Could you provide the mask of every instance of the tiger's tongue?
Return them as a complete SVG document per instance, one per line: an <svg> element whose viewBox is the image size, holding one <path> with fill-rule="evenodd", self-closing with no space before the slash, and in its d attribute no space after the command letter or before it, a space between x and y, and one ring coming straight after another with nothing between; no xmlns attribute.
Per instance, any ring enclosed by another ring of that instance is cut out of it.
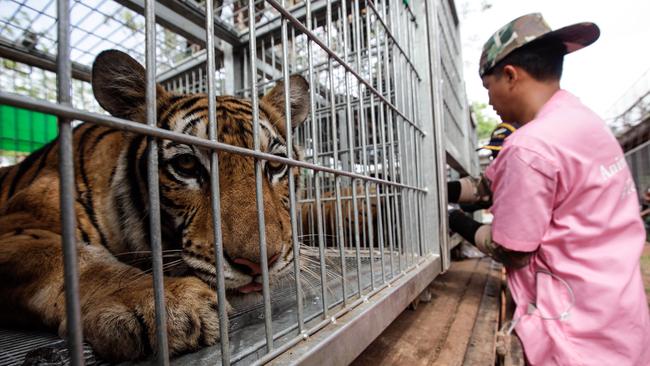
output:
<svg viewBox="0 0 650 366"><path fill-rule="evenodd" d="M237 288L237 290L243 293L248 293L252 292L261 291L262 289L262 284L256 282L252 282L250 283L245 285Z"/></svg>

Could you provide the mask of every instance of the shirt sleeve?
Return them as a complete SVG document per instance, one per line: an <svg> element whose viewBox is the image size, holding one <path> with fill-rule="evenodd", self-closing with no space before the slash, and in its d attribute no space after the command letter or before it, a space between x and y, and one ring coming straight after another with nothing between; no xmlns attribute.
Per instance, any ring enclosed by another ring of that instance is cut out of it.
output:
<svg viewBox="0 0 650 366"><path fill-rule="evenodd" d="M527 252L535 251L539 246L551 222L555 198L559 170L549 161L536 152L515 145L503 149L498 157L486 171L486 175L491 182L491 188L493 192L493 203L491 210L493 214L492 231L492 240L507 249L516 251Z"/></svg>

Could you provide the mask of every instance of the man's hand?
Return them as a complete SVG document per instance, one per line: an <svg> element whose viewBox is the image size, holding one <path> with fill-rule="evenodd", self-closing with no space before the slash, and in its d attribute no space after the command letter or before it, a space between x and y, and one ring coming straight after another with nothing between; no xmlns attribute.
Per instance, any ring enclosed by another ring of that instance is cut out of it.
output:
<svg viewBox="0 0 650 366"><path fill-rule="evenodd" d="M497 247L492 258L501 263L508 268L512 268L517 269L521 268L525 266L529 263L533 253L529 252L523 252L511 251L507 250L500 246Z"/></svg>
<svg viewBox="0 0 650 366"><path fill-rule="evenodd" d="M492 240L491 233L491 225L483 225L475 232L475 241L477 248L495 260L502 263L507 267L516 269L521 268L528 264L533 253L534 252L519 252L506 249Z"/></svg>
<svg viewBox="0 0 650 366"><path fill-rule="evenodd" d="M459 179L460 191L458 199L458 203L463 203L476 204L482 207L487 208L491 206L492 202L492 193L490 189L490 183L483 174L479 177L473 177L469 176Z"/></svg>

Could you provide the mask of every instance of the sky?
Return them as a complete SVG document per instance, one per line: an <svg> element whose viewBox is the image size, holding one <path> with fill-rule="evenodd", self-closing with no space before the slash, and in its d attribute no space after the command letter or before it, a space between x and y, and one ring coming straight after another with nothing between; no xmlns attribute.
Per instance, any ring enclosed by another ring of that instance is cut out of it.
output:
<svg viewBox="0 0 650 366"><path fill-rule="evenodd" d="M650 89L650 22L647 17L650 12L650 0L620 0L614 1L590 0L455 0L461 22L461 35L463 47L464 74L468 100L488 103L487 91L482 86L478 73L478 62L484 42L498 29L518 16L533 12L541 12L553 30L572 24L585 21L595 22L600 28L601 35L598 41L588 47L566 56L561 87L578 96L585 104L607 120L617 114L617 110L631 103L637 89Z"/></svg>

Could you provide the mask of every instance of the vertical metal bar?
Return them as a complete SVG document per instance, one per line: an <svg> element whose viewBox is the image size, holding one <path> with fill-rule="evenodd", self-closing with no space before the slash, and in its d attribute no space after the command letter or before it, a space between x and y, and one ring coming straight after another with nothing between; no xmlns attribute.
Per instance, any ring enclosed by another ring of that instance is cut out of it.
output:
<svg viewBox="0 0 650 366"><path fill-rule="evenodd" d="M323 318L326 318L328 313L327 298L327 280L326 273L325 250L323 239L323 224L321 198L320 175L319 171L314 171L313 175L315 187L315 200L317 220L317 224L318 242L320 258L321 291L323 310ZM316 125L315 107L313 57L312 41L307 38L308 66L308 70L310 89L309 97L310 103L312 142L312 149L314 164L321 164L318 160L319 146L319 132ZM306 25L307 29L312 30L312 24L311 1L306 1Z"/></svg>
<svg viewBox="0 0 650 366"><path fill-rule="evenodd" d="M291 29L291 45L292 49L291 56L291 72L295 72L298 67L298 65L296 61L296 44L295 29L293 26Z"/></svg>
<svg viewBox="0 0 650 366"><path fill-rule="evenodd" d="M393 134L389 123L390 113L387 107L382 101L380 105L381 107L380 119L381 125L382 151L383 158L382 169L385 180L392 180L394 176L391 172L390 168L392 164L390 151L393 145L388 145L389 149L387 153L387 145L389 141L386 136L387 133ZM389 39L387 33L388 29L384 28L382 39L383 63L383 68L379 67L378 79L379 89L379 93L386 96L387 100L390 100L390 86L389 59L388 49ZM391 202L392 187L387 185L384 201L386 204L386 222L390 256L389 261L391 278L393 278L395 273L394 268L394 252L395 246L394 239L392 207ZM382 17L385 18L385 13L386 9L385 2L382 2ZM386 87L386 91L384 94L383 87L384 83ZM381 76L385 74L385 79Z"/></svg>
<svg viewBox="0 0 650 366"><path fill-rule="evenodd" d="M416 89L417 78L414 71L410 66L413 60L412 57L414 52L414 20L409 20L409 46L411 59L410 57L406 66L409 74L409 82L411 93L411 106L412 116L411 121L419 126L421 122L418 115ZM423 253L419 233L421 232L419 222L420 217L419 213L420 207L418 200L420 193L419 191L412 191L413 225L413 236L414 244L418 250L420 257ZM418 170L418 160L419 156L417 152L418 141L417 140L420 133L414 126L411 126L413 142L412 150L413 160L412 165L413 169L412 176L412 181L414 186L419 187Z"/></svg>
<svg viewBox="0 0 650 366"><path fill-rule="evenodd" d="M270 54L271 60L271 69L274 73L276 70L276 58L275 51L276 53L275 46L275 38L273 35L270 39L270 44L271 56ZM273 75L271 79L275 78L273 77ZM289 125L288 125L286 126L291 126Z"/></svg>
<svg viewBox="0 0 650 366"><path fill-rule="evenodd" d="M401 74L401 55L396 45L394 45L393 52L393 69L395 85L395 106L404 114L404 106L403 77ZM406 193L405 189L399 189L400 211L399 217L400 233L398 238L401 242L401 246L404 253L404 258L405 266L409 267L409 243L407 237L407 227L408 221L406 217L406 204L405 197ZM399 169L396 179L401 183L405 184L405 169L403 164L404 160L404 146L401 132L404 122L402 117L395 115L395 141L397 152L396 162ZM401 38L400 25L400 6L396 3L391 3L393 6L392 16L394 20L394 30L396 38L396 42L400 42Z"/></svg>
<svg viewBox="0 0 650 366"><path fill-rule="evenodd" d="M262 178L263 161L256 158L255 163L256 193L256 205L258 213L259 246L260 248L260 263L262 271L265 324L265 328L267 347L267 353L273 349L272 313L271 310L269 280L267 249L266 245L264 208ZM257 88L257 73L256 38L255 9L255 2L251 0L249 3L249 32L251 87L251 97L253 114L254 144L255 151L260 152L260 129L258 103Z"/></svg>
<svg viewBox="0 0 650 366"><path fill-rule="evenodd" d="M412 243L410 239L410 231L409 226L411 221L409 215L408 189L401 189L400 191L402 226L402 244L405 251L405 262L407 267L411 266ZM408 152L405 129L406 129L406 122L403 118L399 117L398 124L396 132L397 144L399 152L398 156L399 174L400 182L404 184L408 184L408 176L409 166L405 166L408 162ZM403 73L403 56L397 49L394 54L395 60L395 68L396 76L395 80L399 81L399 99L400 103L396 104L401 112L406 116L408 112L407 96L404 83L406 78ZM403 36L401 18L404 13L400 11L400 4L395 4L395 11L394 16L397 42L403 44Z"/></svg>
<svg viewBox="0 0 650 366"><path fill-rule="evenodd" d="M425 226L424 209L424 192L420 191L418 194L419 201L418 202L418 206L419 224L420 228L419 235L420 246L421 246L423 255L431 253L426 246L424 231ZM422 148L421 147L424 139L424 135L420 134L417 143L418 171L418 188L425 189L423 170Z"/></svg>
<svg viewBox="0 0 650 366"><path fill-rule="evenodd" d="M413 113L414 115L411 83L411 74L409 68L410 55L412 51L409 49L406 54L402 56L402 73L404 77L404 85L405 113L413 122ZM413 143L412 139L414 127L405 121L404 125L405 137L404 152L405 150L405 160L408 168L405 170L406 180L410 185L413 184L414 161L413 150ZM413 200L414 192L407 188L406 194L409 228L408 232L411 251L412 264L415 259L416 251L415 231L414 222L415 224ZM407 12L402 12L404 20L404 27L403 38L407 48L410 47L410 20Z"/></svg>
<svg viewBox="0 0 650 366"><path fill-rule="evenodd" d="M191 87L189 92L193 94L197 93L196 86L196 71L192 71L191 74Z"/></svg>
<svg viewBox="0 0 650 366"><path fill-rule="evenodd" d="M383 228L381 204L381 184L375 184L376 194L376 209L377 233L378 247L380 251L381 279L382 283L386 282L384 255L384 247ZM378 160L377 137L378 129L377 131L375 112L375 95L371 93L370 98L371 128L373 151L374 172L376 177L379 177ZM367 49L368 53L367 65L368 67L370 80L373 80L373 64L370 38L372 34L370 25L372 17L369 12L366 21L366 32L368 39ZM378 28L378 23L375 18L374 28L375 30L375 43L377 46L377 56L379 53L379 44L378 39L379 35ZM368 9L368 0L365 3L365 8ZM379 75L376 79L379 80Z"/></svg>
<svg viewBox="0 0 650 366"><path fill-rule="evenodd" d="M360 80L357 80L357 85L359 96L359 114L361 139L363 174L368 176L367 146L366 133L366 116L364 104L365 86ZM370 245L369 251L370 257L370 261L369 265L370 271L370 281L371 289L374 290L373 252L371 247L373 242L371 213L369 195L369 185L367 181L364 181L364 198L366 213L366 223L363 227L368 230L367 238ZM357 53L356 62L357 72L363 76L361 59L362 57L362 51L360 15L360 11L359 0L355 0L354 5L354 24L356 49Z"/></svg>
<svg viewBox="0 0 650 366"><path fill-rule="evenodd" d="M228 332L228 317L226 307L227 301L225 288L223 246L222 237L221 218L219 172L219 163L217 151L211 149L210 162L210 194L212 214L213 235L217 290L217 295L220 332L220 339L222 366L230 365L230 352ZM214 30L214 19L213 0L206 0L206 17L207 81L208 107L208 136L211 141L217 141L218 137L216 118L217 110L215 84L215 53Z"/></svg>
<svg viewBox="0 0 650 366"><path fill-rule="evenodd" d="M158 171L158 147L156 138L148 137L147 162L147 186L149 198L149 217L154 291L156 318L157 352L157 362L161 365L169 365L169 354L166 324L166 314L162 260L161 228L160 217L159 182ZM155 0L145 0L145 21L146 85L146 111L147 125L152 126L157 126L156 91L156 45L155 22Z"/></svg>
<svg viewBox="0 0 650 366"><path fill-rule="evenodd" d="M407 181L413 185L413 174L415 169L414 165L415 161L413 153L414 142L412 139L415 128L410 124L405 121L404 126L406 136L405 138L406 142L404 148L406 152L406 161L408 165L407 176ZM412 190L407 188L407 195L409 218L409 240L411 247L412 258L415 262L417 248L415 239L416 231L414 210L415 210L413 198L416 193ZM412 122L414 113L413 104L411 82L411 74L409 68L409 55L404 55L403 69L405 88L405 98L407 102L406 108L408 112L407 114ZM410 22L408 14L404 11L404 26L406 29L404 36L408 48L410 44L410 39L408 30L410 29ZM409 54L411 53L409 49Z"/></svg>
<svg viewBox="0 0 650 366"><path fill-rule="evenodd" d="M300 333L304 332L304 322L303 303L300 276L301 276L300 269L300 242L298 241L296 217L296 206L295 179L293 174L289 174L290 215L292 234L292 242L294 257L294 267L298 324L298 329ZM281 26L282 58L282 65L284 84L285 116L287 151L287 156L293 159L293 141L291 123L290 86L288 82L289 78L288 49L287 44L288 36L287 31L288 21L283 16ZM285 0L282 0L282 6L285 7ZM275 63L275 56L272 61Z"/></svg>
<svg viewBox="0 0 650 366"><path fill-rule="evenodd" d="M75 366L84 364L83 353L83 340L79 294L79 279L76 243L76 218L74 208L74 189L75 185L73 153L73 138L71 120L58 118L59 126L59 160L60 188L61 232L63 248L65 296L66 302L67 335L70 351L71 364ZM70 7L69 0L57 0L58 27L57 32L58 47L57 58L57 99L60 104L71 105L71 82L70 37Z"/></svg>
<svg viewBox="0 0 650 366"><path fill-rule="evenodd" d="M346 265L345 252L345 239L343 229L341 199L340 176L336 175L335 177L336 219L336 235L339 248L341 275L342 299L344 306L347 305ZM332 139L333 163L335 168L339 169L339 162L340 158L338 148L338 131L336 117L336 105L333 64L331 56L328 56L328 71L330 91L330 112L333 138ZM326 7L327 29L327 46L331 48L333 44L332 21L332 0L326 0Z"/></svg>
<svg viewBox="0 0 650 366"><path fill-rule="evenodd" d="M250 64L248 62L248 53L244 52L243 51L244 57L244 65L243 70L244 68L244 84L242 85L250 85L250 81L248 79L248 73L251 68ZM243 88L243 89L242 93L244 97L249 97L250 95L246 93L247 88Z"/></svg>
<svg viewBox="0 0 650 366"><path fill-rule="evenodd" d="M267 74L266 70L268 70L266 60L266 54L265 49L266 51L265 44L265 40L261 38L261 45L260 49L261 53L261 60L263 68L260 70L262 75L261 83L262 82L263 83L268 79L273 79L272 75Z"/></svg>
<svg viewBox="0 0 650 366"><path fill-rule="evenodd" d="M198 70L199 76L198 74L199 80L199 81L201 84L200 88L200 92L206 92L206 88L205 88L202 80L204 80L203 75L203 70L201 68Z"/></svg>
<svg viewBox="0 0 650 366"><path fill-rule="evenodd" d="M441 70L441 57L439 28L436 26L438 22L437 10L437 4L431 4L425 1L423 5L425 10L427 35L427 50L429 53L429 70L430 76L429 81L431 98L430 99L433 111L434 134L433 138L435 145L436 188L438 208L438 230L439 254L441 259L442 270L446 270L449 266L450 262L448 253L447 216L445 212L447 205L446 176L445 151L443 133L442 105Z"/></svg>
<svg viewBox="0 0 650 366"><path fill-rule="evenodd" d="M353 126L354 122L350 96L350 89L349 72L345 70L346 109L347 116L348 144L350 167L351 172L355 172L354 130ZM360 245L359 240L358 213L356 187L356 180L352 177L351 182L354 229L354 239L356 251L357 269L357 280L359 297L361 297L362 290L361 275ZM341 3L344 39L344 59L348 63L349 45L347 18L347 1L342 1Z"/></svg>
<svg viewBox="0 0 650 366"><path fill-rule="evenodd" d="M398 259L397 264L398 272L402 272L402 265L401 224L401 215L398 214L399 207L398 202L399 188L391 187L391 193L390 198L392 202L392 207L393 222L396 228L393 232L395 245L397 251ZM387 82L388 96L395 106L397 106L397 80L395 72L395 46L393 43L390 47L386 46L385 53L385 58L390 61L385 63ZM397 114L391 109L388 114L388 126L390 153L390 168L393 182L398 182L396 164L397 164L395 135L397 128ZM391 32L394 25L393 16L394 10L389 9L389 4L383 3L382 9L384 18L390 16L390 23ZM390 41L391 40L387 40L387 45Z"/></svg>

